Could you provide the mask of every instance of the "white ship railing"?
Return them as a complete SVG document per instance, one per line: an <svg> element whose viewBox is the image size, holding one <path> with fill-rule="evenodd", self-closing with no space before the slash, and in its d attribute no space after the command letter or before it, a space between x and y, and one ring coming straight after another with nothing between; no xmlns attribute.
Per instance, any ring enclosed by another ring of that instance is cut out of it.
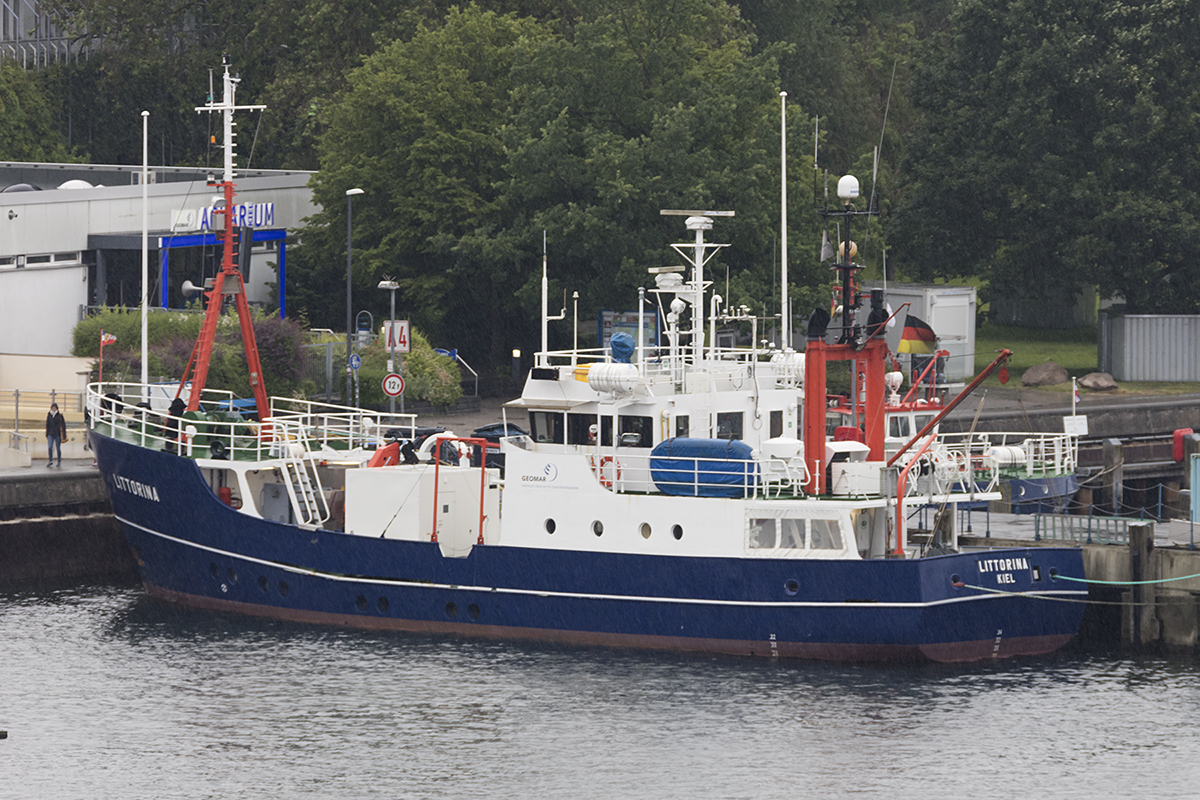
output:
<svg viewBox="0 0 1200 800"><path fill-rule="evenodd" d="M786 459L760 457L744 460L734 459L696 458L689 456L652 456L648 453L633 453L626 450L618 453L593 452L587 454L588 463L597 482L603 487L617 493L664 494L669 493L687 496L708 496L706 492L714 490L732 493L745 498L764 497L769 499L806 497L804 487L810 476L802 457ZM670 473L670 479L663 479L662 473ZM657 481L652 472L660 473ZM675 491L663 491L668 486Z"/></svg>
<svg viewBox="0 0 1200 800"><path fill-rule="evenodd" d="M957 491L993 492L1003 478L1035 479L1070 475L1076 472L1078 453L1078 437L1072 434L986 433L939 434L936 443L921 457L927 467L919 471L916 480L911 480L906 488L906 495L946 494Z"/></svg>
<svg viewBox="0 0 1200 800"><path fill-rule="evenodd" d="M271 398L271 417L263 423L243 419L234 411L222 410L232 406L233 394L225 391L205 390L199 403L206 413L190 413L180 417L171 417L166 409L151 407L163 403L161 396L146 403L147 390L139 384L106 383L89 385L86 398L89 426L102 433L150 448L175 452L188 457L209 457L240 460L263 460L281 457L280 445L285 442L301 445L305 452L348 451L383 443L383 436L392 427L415 434L415 415L384 415L360 409L287 398Z"/></svg>

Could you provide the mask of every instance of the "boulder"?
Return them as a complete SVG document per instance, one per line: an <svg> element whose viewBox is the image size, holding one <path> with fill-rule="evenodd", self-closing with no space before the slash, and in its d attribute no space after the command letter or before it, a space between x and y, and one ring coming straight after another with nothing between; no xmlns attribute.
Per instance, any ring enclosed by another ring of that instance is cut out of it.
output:
<svg viewBox="0 0 1200 800"><path fill-rule="evenodd" d="M1022 384L1027 387L1049 386L1063 383L1070 379L1066 369L1054 362L1046 362L1027 369L1022 376Z"/></svg>
<svg viewBox="0 0 1200 800"><path fill-rule="evenodd" d="M1110 374L1101 372L1094 372L1086 375L1078 380L1078 385L1092 391L1110 391L1118 388L1117 384Z"/></svg>

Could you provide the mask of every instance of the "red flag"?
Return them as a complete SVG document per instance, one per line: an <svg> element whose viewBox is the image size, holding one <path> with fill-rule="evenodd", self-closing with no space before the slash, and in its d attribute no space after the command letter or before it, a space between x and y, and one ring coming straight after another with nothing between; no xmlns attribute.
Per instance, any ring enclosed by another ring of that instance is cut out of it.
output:
<svg viewBox="0 0 1200 800"><path fill-rule="evenodd" d="M107 333L102 330L101 333L100 342L102 346L112 344L117 341L117 337L113 334Z"/></svg>
<svg viewBox="0 0 1200 800"><path fill-rule="evenodd" d="M911 314L907 316L898 350L901 353L932 354L936 345L937 338L931 327L926 323Z"/></svg>

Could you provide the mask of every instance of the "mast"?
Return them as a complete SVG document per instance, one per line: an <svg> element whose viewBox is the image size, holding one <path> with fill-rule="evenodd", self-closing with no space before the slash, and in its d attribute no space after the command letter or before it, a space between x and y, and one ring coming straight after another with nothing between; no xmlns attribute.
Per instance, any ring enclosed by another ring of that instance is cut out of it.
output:
<svg viewBox="0 0 1200 800"><path fill-rule="evenodd" d="M224 179L218 182L210 178L207 185L222 189L224 205L213 213L223 216L222 251L222 266L215 276L213 286L206 294L208 300L205 317L189 368L192 372L192 385L187 408L190 412L197 410L207 377L217 327L225 295L232 295L236 309L259 420L264 421L270 413L249 307L246 298L243 277L234 260L234 159L235 139L233 114L238 110L263 110L263 105L239 106L235 104L236 87L241 80L230 75L230 57L224 54L223 98L219 104L210 99L207 105L195 108L197 112L220 112L223 118L224 152ZM176 396L180 395L189 375L186 369Z"/></svg>
<svg viewBox="0 0 1200 800"><path fill-rule="evenodd" d="M781 90L781 248L781 337L779 345L781 350L791 350L790 331L790 316L788 308L788 276L787 221L786 112L786 92Z"/></svg>

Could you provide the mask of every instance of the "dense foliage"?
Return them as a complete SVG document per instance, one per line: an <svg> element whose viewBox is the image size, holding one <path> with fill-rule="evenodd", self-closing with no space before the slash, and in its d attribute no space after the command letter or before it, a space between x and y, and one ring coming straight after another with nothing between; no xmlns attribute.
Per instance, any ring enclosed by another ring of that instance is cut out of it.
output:
<svg viewBox="0 0 1200 800"><path fill-rule="evenodd" d="M1098 285L1103 296L1121 295L1133 312L1200 312L1200 274L1193 264L1200 241L1200 81L1200 3L1176 0L1144 0L1140 2L965 0L955 7L948 32L933 39L913 88L926 124L910 146L906 168L910 197L893 222L893 240L904 266L920 277L981 275L989 277L993 294L1033 300L1060 298L1065 307L1082 286Z"/></svg>
<svg viewBox="0 0 1200 800"><path fill-rule="evenodd" d="M826 299L832 275L818 260L821 171L813 170L812 133L820 117L822 171L857 174L886 220L854 233L871 277L878 277L887 243L889 279L970 278L995 297L1066 304L1086 286L1123 297L1133 310L1200 311L1200 274L1188 264L1200 236L1198 178L1198 0L1047 1L1011 0L642 0L551 3L544 0L388 0L237 3L230 0L60 0L55 6L68 29L100 36L89 59L28 75L0 69L0 105L21 113L0 114L0 159L66 157L69 148L91 161L134 163L140 157L140 110L151 109L152 158L169 163L214 163L207 115L194 115L225 52L244 79L238 99L270 106L260 121L241 119L241 165L321 169L312 189L324 210L309 221L288 273L291 308L317 326L344 326L346 189L363 188L354 203L354 304L382 318L389 298L375 286L385 276L399 281L398 315L412 319L440 346L458 347L480 371L507 370L510 350L537 347L542 246L547 241L552 314L565 294L578 291L581 322L605 308L632 308L648 267L675 260L665 245L686 238L679 219L658 217L662 208L723 208L738 212L715 236L732 244L708 269L719 292L769 318L778 312L779 90L789 93L789 269L798 320ZM568 345L572 331L567 322L550 325L551 346Z"/></svg>
<svg viewBox="0 0 1200 800"><path fill-rule="evenodd" d="M108 381L139 381L141 371L141 314L137 309L112 308L82 320L73 331L73 356L98 358L101 331L116 335L117 342L104 347L104 378ZM305 341L304 332L295 321L279 319L278 315L254 311L253 323L266 388L269 394L281 396L306 396L316 389L305 380L303 345ZM177 381L187 368L203 319L203 315L181 312L151 313L147 318L148 374L151 380ZM227 390L240 397L253 396L237 316L235 312L224 314L220 319L207 381L207 388Z"/></svg>

